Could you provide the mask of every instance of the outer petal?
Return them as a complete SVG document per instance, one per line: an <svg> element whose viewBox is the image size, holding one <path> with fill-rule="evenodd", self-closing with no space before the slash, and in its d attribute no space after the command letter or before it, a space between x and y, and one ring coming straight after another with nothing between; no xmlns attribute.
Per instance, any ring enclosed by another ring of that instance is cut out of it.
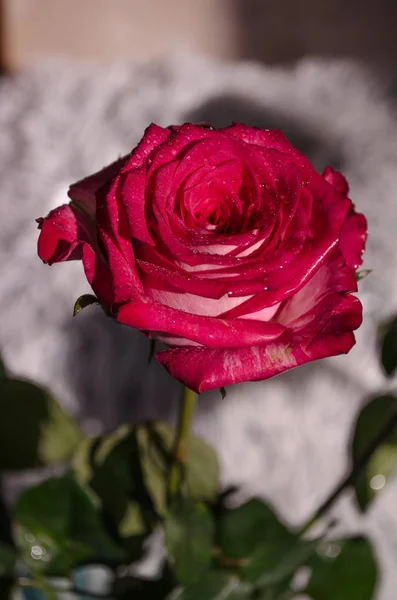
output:
<svg viewBox="0 0 397 600"><path fill-rule="evenodd" d="M47 217L37 219L41 231L38 240L38 255L44 262L51 265L57 262L62 262L68 260L78 260L82 258L82 249L84 242L90 242L95 240L95 230L90 221L84 214L77 210L66 204L51 211Z"/></svg>
<svg viewBox="0 0 397 600"><path fill-rule="evenodd" d="M367 222L365 215L351 211L341 231L339 243L340 248L345 258L347 265L355 270L362 264L362 258L368 233Z"/></svg>
<svg viewBox="0 0 397 600"><path fill-rule="evenodd" d="M355 342L354 333L346 332L335 334L320 334L310 341L302 337L290 341L283 336L278 340L270 344L231 349L179 348L170 349L156 354L158 361L166 368L170 375L177 379L196 392L201 392L237 383L248 381L264 380L308 362L322 358L345 353L351 349Z"/></svg>
<svg viewBox="0 0 397 600"><path fill-rule="evenodd" d="M146 130L142 139L135 149L129 154L121 158L98 172L75 183L70 186L68 194L71 199L83 210L91 217L95 219L96 205L96 194L105 184L109 184L112 179L123 169L124 172L143 165L152 151L166 140L170 134L169 130L165 129L152 123Z"/></svg>
<svg viewBox="0 0 397 600"><path fill-rule="evenodd" d="M272 322L276 321L285 326L285 332L275 340L264 340L260 343L243 346L240 342L233 348L174 348L157 354L158 361L169 371L172 376L199 392L218 387L240 382L266 379L302 364L321 358L347 352L351 349L355 341L352 331L360 326L362 319L362 307L358 299L345 291L357 289L353 270L346 266L343 255L336 249L331 260L320 268L304 288L281 305L277 314L273 317ZM230 321L236 323L239 319Z"/></svg>
<svg viewBox="0 0 397 600"><path fill-rule="evenodd" d="M331 166L327 166L323 173L323 178L330 184L338 190L342 195L347 196L349 193L349 185L346 179L343 174L335 170Z"/></svg>
<svg viewBox="0 0 397 600"><path fill-rule="evenodd" d="M242 320L229 321L217 318L191 314L183 311L165 306L145 299L146 300L134 300L121 306L117 315L117 320L125 324L144 331L148 331L160 338L162 333L179 338L183 338L210 348L226 348L244 346L273 341L285 332L285 327L279 323L271 322L263 322L252 320Z"/></svg>
<svg viewBox="0 0 397 600"><path fill-rule="evenodd" d="M69 197L75 202L78 207L88 214L91 218L95 219L96 205L96 194L99 189L113 178L120 170L128 158L128 155L121 158L98 172L71 185L68 192Z"/></svg>
<svg viewBox="0 0 397 600"><path fill-rule="evenodd" d="M82 259L87 279L101 303L110 308L112 301L112 292L111 279L108 267L97 250L96 234L95 227L87 215L69 205L64 205L48 213L50 214L44 219L37 219L41 230L38 242L38 254L43 261L51 265L57 262L62 262L67 260Z"/></svg>
<svg viewBox="0 0 397 600"><path fill-rule="evenodd" d="M347 265L355 270L362 264L362 255L364 250L368 232L367 227L367 221L363 214L354 212L354 206L352 205L350 212L341 231L340 238L340 247L344 255ZM343 175L329 166L324 169L323 178L339 192L342 196L347 197L349 193L349 184Z"/></svg>
<svg viewBox="0 0 397 600"><path fill-rule="evenodd" d="M106 189L101 190L101 196L98 200L96 216L97 225L101 240L105 248L112 280L113 302L116 306L143 294L143 288L136 270L135 261L128 224L124 208L119 202L117 196L117 177L106 195Z"/></svg>

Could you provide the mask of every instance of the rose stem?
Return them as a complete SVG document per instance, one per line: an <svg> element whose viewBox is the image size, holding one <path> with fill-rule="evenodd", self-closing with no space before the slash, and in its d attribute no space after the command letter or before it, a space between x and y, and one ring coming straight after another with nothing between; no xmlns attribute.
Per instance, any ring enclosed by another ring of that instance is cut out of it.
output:
<svg viewBox="0 0 397 600"><path fill-rule="evenodd" d="M299 529L298 534L300 536L304 535L327 511L335 502L346 488L354 484L358 477L368 464L374 453L378 448L389 436L393 431L397 425L397 412L389 420L369 445L355 465L351 469L347 475L337 487L332 492L326 500L321 504L312 517Z"/></svg>
<svg viewBox="0 0 397 600"><path fill-rule="evenodd" d="M179 412L179 419L173 453L173 461L169 472L168 489L169 499L172 500L177 494L181 480L183 467L186 461L187 441L190 429L196 402L197 394L189 388L184 387L181 404Z"/></svg>

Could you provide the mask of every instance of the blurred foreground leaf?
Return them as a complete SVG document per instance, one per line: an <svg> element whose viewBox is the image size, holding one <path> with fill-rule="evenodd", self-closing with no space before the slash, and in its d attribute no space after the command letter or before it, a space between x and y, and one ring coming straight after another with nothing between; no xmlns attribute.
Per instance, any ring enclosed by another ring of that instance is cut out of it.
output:
<svg viewBox="0 0 397 600"><path fill-rule="evenodd" d="M81 437L80 429L74 421L67 415L49 392L34 384L23 380L3 378L0 382L0 469L9 470L21 470L59 463L67 459L73 452Z"/></svg>
<svg viewBox="0 0 397 600"><path fill-rule="evenodd" d="M166 515L167 507L167 484L169 469L171 463L174 434L166 424L150 423L136 427L124 426L111 434L83 441L74 456L73 465L79 480L93 490L110 516L120 536L124 538L147 535L158 520ZM219 469L215 454L207 444L198 438L192 437L187 444L186 483L190 497L200 500L211 500L217 497Z"/></svg>
<svg viewBox="0 0 397 600"><path fill-rule="evenodd" d="M379 436L380 432L387 428L388 433L377 447L365 467L361 469L355 480L355 491L356 499L362 511L365 511L370 503L393 475L397 466L397 398L391 395L384 395L372 399L361 411L356 422L352 443L352 451L353 469L359 465L363 455Z"/></svg>
<svg viewBox="0 0 397 600"><path fill-rule="evenodd" d="M166 600L246 600L258 597L252 595L252 587L248 584L244 584L236 577L230 575L217 572L213 572L204 577L198 582L192 585L177 588L167 596Z"/></svg>
<svg viewBox="0 0 397 600"><path fill-rule="evenodd" d="M365 538L353 538L351 539L330 542L326 542L318 549L320 550L312 560L312 574L305 592L313 600L373 600L375 587L377 579L377 566L371 546Z"/></svg>
<svg viewBox="0 0 397 600"><path fill-rule="evenodd" d="M7 376L7 374L5 366L1 356L0 357L0 379L2 379Z"/></svg>
<svg viewBox="0 0 397 600"><path fill-rule="evenodd" d="M150 533L155 521L155 510L148 491L142 468L142 464L136 432L130 426L123 426L111 434L82 441L73 458L73 467L80 482L90 488L100 503L105 516L120 538L131 541L134 547L137 543L137 559L141 551L141 545L138 540Z"/></svg>
<svg viewBox="0 0 397 600"><path fill-rule="evenodd" d="M189 499L181 497L175 500L170 512L164 522L166 547L171 561L174 566L177 578L180 583L187 585L197 583L206 573L211 565L214 530L214 524L212 516L204 504L195 502Z"/></svg>
<svg viewBox="0 0 397 600"><path fill-rule="evenodd" d="M159 577L155 579L144 579L129 575L116 579L113 584L112 590L112 594L121 600L164 600L167 596L175 587L175 577L167 563L166 563Z"/></svg>
<svg viewBox="0 0 397 600"><path fill-rule="evenodd" d="M16 522L16 544L26 565L36 572L44 572L54 575L68 575L72 568L88 560L109 563L119 563L124 557L124 553L108 534L101 520L99 512L88 495L70 474L61 477L49 479L43 483L23 493L14 506L13 515Z"/></svg>
<svg viewBox="0 0 397 600"><path fill-rule="evenodd" d="M205 441L195 435L190 435L186 443L185 480L188 495L193 499L211 502L217 500L219 489L219 466L216 453ZM146 428L152 449L156 447L158 451L162 452L164 467L167 471L166 475L168 476L168 470L172 459L173 445L175 437L175 432L171 427L164 423L149 423ZM150 455L147 451L146 455Z"/></svg>
<svg viewBox="0 0 397 600"><path fill-rule="evenodd" d="M397 366L397 315L390 320L382 324L379 328L379 338L381 349L381 362L386 375L391 376L395 373Z"/></svg>
<svg viewBox="0 0 397 600"><path fill-rule="evenodd" d="M12 578L6 577L4 577L4 578L0 576L0 600L11 600L15 598L14 593L14 587Z"/></svg>
<svg viewBox="0 0 397 600"><path fill-rule="evenodd" d="M11 575L13 574L17 557L15 549L11 545L1 542L0 543L0 578Z"/></svg>
<svg viewBox="0 0 397 600"><path fill-rule="evenodd" d="M263 587L275 586L282 591L286 589L296 570L311 557L314 551L316 543L301 540L283 524L269 506L260 500L253 499L235 509L226 511L221 518L219 529L219 543L222 563L239 565L239 572L243 580L257 584Z"/></svg>

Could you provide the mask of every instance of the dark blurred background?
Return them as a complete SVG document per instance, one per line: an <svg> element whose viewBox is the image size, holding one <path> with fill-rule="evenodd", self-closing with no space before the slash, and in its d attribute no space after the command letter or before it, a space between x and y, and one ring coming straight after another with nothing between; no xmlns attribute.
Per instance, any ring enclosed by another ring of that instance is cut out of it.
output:
<svg viewBox="0 0 397 600"><path fill-rule="evenodd" d="M0 47L2 64L11 70L16 70L43 55L58 54L80 59L91 58L106 63L128 58L139 59L158 58L168 53L184 51L201 52L217 57L235 59L255 59L274 64L293 61L305 55L340 56L357 57L379 69L393 68L397 55L397 1L393 0L274 0L35 0L0 0L1 43Z"/></svg>

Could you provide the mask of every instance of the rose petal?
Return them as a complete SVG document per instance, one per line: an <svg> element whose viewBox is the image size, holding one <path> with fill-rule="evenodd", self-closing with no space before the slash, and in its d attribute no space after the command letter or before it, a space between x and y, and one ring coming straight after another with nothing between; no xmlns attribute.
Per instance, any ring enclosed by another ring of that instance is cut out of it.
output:
<svg viewBox="0 0 397 600"><path fill-rule="evenodd" d="M104 188L97 195L98 203L96 215L97 226L106 254L112 278L113 296L113 301L116 307L134 297L140 297L143 293L143 287L136 270L135 259L132 246L128 223L124 208L119 201L117 195L117 185L119 176L113 181L107 194Z"/></svg>
<svg viewBox="0 0 397 600"><path fill-rule="evenodd" d="M147 183L147 170L146 165L120 175L119 186L119 194L127 215L131 236L136 239L147 243L154 246L155 244L149 231L148 223L149 219L145 209L145 199Z"/></svg>
<svg viewBox="0 0 397 600"><path fill-rule="evenodd" d="M355 304L357 299L345 292L357 292L357 283L354 275L354 271L346 266L343 255L336 249L332 258L316 272L312 278L295 294L282 302L278 313L274 319L295 331L319 331L322 327L321 322L338 313L342 310L350 310L350 306L344 305L344 298L348 297L350 304ZM351 328L356 329L360 323Z"/></svg>
<svg viewBox="0 0 397 600"><path fill-rule="evenodd" d="M165 306L145 299L146 300L133 300L120 307L117 316L117 320L125 324L144 331L157 332L157 337L161 338L161 333L188 339L211 348L244 346L267 342L278 338L286 330L283 326L277 323L248 320L229 321L217 318L190 314L186 312Z"/></svg>
<svg viewBox="0 0 397 600"><path fill-rule="evenodd" d="M241 382L264 380L308 362L348 352L355 343L354 335L350 332L332 334L319 334L314 339L301 337L284 341L284 336L272 343L231 349L216 349L192 347L174 348L157 353L156 358L166 369L170 375L198 393Z"/></svg>
<svg viewBox="0 0 397 600"><path fill-rule="evenodd" d="M104 168L100 171L71 185L68 192L69 196L76 204L81 209L93 219L95 218L96 208L96 192L104 185L110 182L112 178L116 176L128 158L128 155L121 158L110 165Z"/></svg>
<svg viewBox="0 0 397 600"><path fill-rule="evenodd" d="M83 248L83 253L82 260L86 277L94 292L101 304L110 310L113 302L112 279L108 267L100 256L86 243Z"/></svg>
<svg viewBox="0 0 397 600"><path fill-rule="evenodd" d="M343 195L348 197L349 191L349 185L345 177L339 172L335 170L331 166L327 166L323 173L323 178Z"/></svg>
<svg viewBox="0 0 397 600"><path fill-rule="evenodd" d="M362 264L362 258L368 233L367 225L367 221L363 214L351 211L341 231L339 243L340 248L343 253L348 266L355 270Z"/></svg>
<svg viewBox="0 0 397 600"><path fill-rule="evenodd" d="M82 247L84 242L94 242L95 238L95 230L90 221L82 212L72 208L70 205L66 204L51 211L46 218L37 219L41 231L38 240L38 255L44 262L50 265L68 260L78 260L82 258Z"/></svg>
<svg viewBox="0 0 397 600"><path fill-rule="evenodd" d="M112 284L110 274L107 266L97 250L96 233L92 221L82 212L69 205L64 205L48 213L47 218L38 220L41 231L38 241L38 254L43 261L51 265L55 263L70 260L82 259L87 278L99 300L105 306L110 308L112 301Z"/></svg>

